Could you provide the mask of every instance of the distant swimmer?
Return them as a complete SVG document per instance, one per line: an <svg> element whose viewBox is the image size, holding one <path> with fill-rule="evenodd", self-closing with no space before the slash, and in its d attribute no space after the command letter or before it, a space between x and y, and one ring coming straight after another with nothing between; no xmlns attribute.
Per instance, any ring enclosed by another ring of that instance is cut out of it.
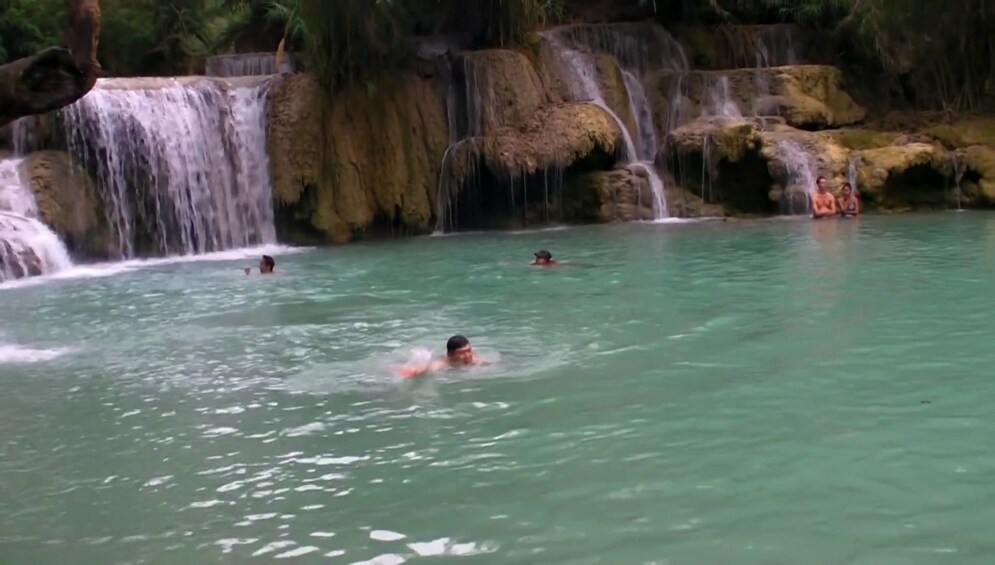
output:
<svg viewBox="0 0 995 565"><path fill-rule="evenodd" d="M817 180L817 192L812 198L812 212L813 218L817 219L835 216L837 213L835 197L828 190L828 183L825 177L820 176Z"/></svg>
<svg viewBox="0 0 995 565"><path fill-rule="evenodd" d="M441 357L426 364L405 367L400 370L400 376L409 378L448 368L455 368L486 364L487 362L475 356L468 338L461 335L455 335L448 340L446 346L447 352L445 357Z"/></svg>
<svg viewBox="0 0 995 565"><path fill-rule="evenodd" d="M543 266L554 266L558 264L557 262L552 259L551 253L547 250L541 250L535 253L534 252L535 261L530 265Z"/></svg>
<svg viewBox="0 0 995 565"><path fill-rule="evenodd" d="M259 263L259 268L260 274L274 274L275 268L275 262L274 258L268 255L263 255ZM247 276L251 273L251 268L245 268L244 271Z"/></svg>

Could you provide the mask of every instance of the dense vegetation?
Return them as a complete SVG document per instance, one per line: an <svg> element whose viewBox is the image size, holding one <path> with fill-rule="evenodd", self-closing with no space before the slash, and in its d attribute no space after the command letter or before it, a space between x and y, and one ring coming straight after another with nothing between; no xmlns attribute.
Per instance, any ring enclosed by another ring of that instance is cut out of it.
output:
<svg viewBox="0 0 995 565"><path fill-rule="evenodd" d="M575 17L591 6L603 6L623 17L655 17L664 25L693 22L704 24L792 22L834 31L841 56L866 70L887 74L904 92L905 99L918 106L942 109L976 109L995 96L995 9L989 0L104 0L100 58L108 74L164 74L195 71L204 55L221 52L283 49L306 52L312 68L330 91L354 80L373 80L380 71L402 63L410 51L410 40L417 35L461 33L475 46L504 45L520 42L530 30ZM67 0L0 0L0 63L29 54L45 46L58 43L65 21Z"/></svg>

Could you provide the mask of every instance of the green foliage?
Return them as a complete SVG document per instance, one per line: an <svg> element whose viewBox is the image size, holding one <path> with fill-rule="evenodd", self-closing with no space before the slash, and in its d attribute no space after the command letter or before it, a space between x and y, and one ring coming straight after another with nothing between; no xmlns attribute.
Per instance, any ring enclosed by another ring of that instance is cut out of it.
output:
<svg viewBox="0 0 995 565"><path fill-rule="evenodd" d="M68 16L68 3L64 0L0 0L0 64L32 54L46 47L59 44Z"/></svg>

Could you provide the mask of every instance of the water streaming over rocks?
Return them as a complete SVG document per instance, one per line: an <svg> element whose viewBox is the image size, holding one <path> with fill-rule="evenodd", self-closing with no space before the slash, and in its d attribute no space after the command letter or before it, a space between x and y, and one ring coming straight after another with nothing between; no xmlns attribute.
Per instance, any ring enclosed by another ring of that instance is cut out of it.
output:
<svg viewBox="0 0 995 565"><path fill-rule="evenodd" d="M647 178L652 191L654 216L659 220L669 217L663 181L654 164L658 150L656 127L642 80L651 71L661 71L685 73L688 67L686 57L680 45L660 28L653 26L622 26L583 25L560 28L543 34L560 64L573 100L591 102L610 114L623 132L625 158L629 167ZM632 132L621 117L606 101L599 79L593 53L603 53L611 56L621 72L628 106L627 110L632 115L636 130Z"/></svg>
<svg viewBox="0 0 995 565"><path fill-rule="evenodd" d="M266 111L268 79L206 79L202 77L170 78L102 79L86 97L62 111L72 151L79 161L94 172L106 209L114 247L112 255L121 258L156 255L195 254L276 242L266 141Z"/></svg>
<svg viewBox="0 0 995 565"><path fill-rule="evenodd" d="M34 195L24 181L19 169L22 163L22 158L0 159L0 282L17 278L53 273L71 267L72 263L65 246L54 232L39 220L39 214Z"/></svg>

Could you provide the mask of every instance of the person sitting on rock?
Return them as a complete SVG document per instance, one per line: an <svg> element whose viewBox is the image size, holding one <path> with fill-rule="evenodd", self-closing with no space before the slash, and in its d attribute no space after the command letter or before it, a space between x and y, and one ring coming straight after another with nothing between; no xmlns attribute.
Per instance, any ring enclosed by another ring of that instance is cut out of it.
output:
<svg viewBox="0 0 995 565"><path fill-rule="evenodd" d="M812 198L812 214L814 219L831 217L837 214L836 200L833 194L828 191L828 182L825 177L821 176L816 180L817 188L817 192Z"/></svg>
<svg viewBox="0 0 995 565"><path fill-rule="evenodd" d="M858 197L853 194L853 190L850 182L845 182L841 190L841 194L838 200L837 204L841 217L857 217L860 213L860 203Z"/></svg>

